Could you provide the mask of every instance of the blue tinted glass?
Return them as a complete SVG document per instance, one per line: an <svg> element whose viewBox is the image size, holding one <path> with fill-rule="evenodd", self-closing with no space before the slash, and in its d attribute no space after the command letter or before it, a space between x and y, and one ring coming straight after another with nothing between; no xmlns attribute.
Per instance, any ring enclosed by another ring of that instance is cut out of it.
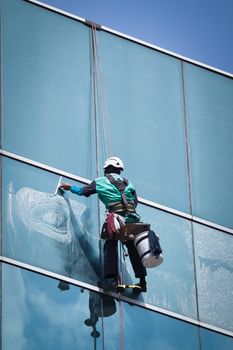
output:
<svg viewBox="0 0 233 350"><path fill-rule="evenodd" d="M61 349L66 348L70 350L83 349L102 349L105 335L103 329L102 320L112 328L112 340L117 345L111 349L118 349L119 329L113 326L117 311L117 306L115 300L107 296L102 296L99 294L70 285L68 289L62 291L59 287L59 281L3 264L3 350L10 350L14 349L21 350L28 349L33 350L46 349L44 350Z"/></svg>
<svg viewBox="0 0 233 350"><path fill-rule="evenodd" d="M69 172L78 173L85 177L91 178L95 172L95 165L93 131L91 85L90 41L88 27L80 23L42 8L21 0L2 0L3 12L2 35L3 57L3 145L4 149L53 166L64 169Z"/></svg>
<svg viewBox="0 0 233 350"><path fill-rule="evenodd" d="M233 236L198 224L194 224L195 253L196 265L198 295L200 320L203 322L208 323L227 330L233 331L233 319L232 315L233 309L233 259L232 255L233 247Z"/></svg>
<svg viewBox="0 0 233 350"><path fill-rule="evenodd" d="M0 218L1 216L0 225L0 233L1 231L0 240L0 255L2 255L2 155L0 155L0 170L1 168L0 175ZM1 120L0 122L1 123ZM1 125L0 126L1 128Z"/></svg>
<svg viewBox="0 0 233 350"><path fill-rule="evenodd" d="M151 229L155 231L160 237L160 241L163 252L164 262L156 268L147 268L147 293L142 293L138 299L165 309L167 309L195 319L197 318L195 290L194 266L192 250L191 225L189 221L161 211L148 207L140 205L138 211L141 215L142 221L151 224ZM123 278L128 283L138 280L134 278L134 273L130 264L129 257L126 257L123 266ZM135 296L131 294L132 298Z"/></svg>
<svg viewBox="0 0 233 350"><path fill-rule="evenodd" d="M225 350L232 350L233 348L233 338L227 337L229 336L224 336L224 335L209 331L205 329L201 329L200 331L201 337L201 349L204 350L220 350L218 349Z"/></svg>
<svg viewBox="0 0 233 350"><path fill-rule="evenodd" d="M97 200L95 196L89 199L75 195L70 192L64 195L54 194L60 177L50 173L22 163L4 158L3 163L4 170L3 177L3 255L68 276L96 284L101 276L101 266L98 223L97 214ZM63 178L62 182L68 182L75 184L74 182Z"/></svg>
<svg viewBox="0 0 233 350"><path fill-rule="evenodd" d="M199 349L198 331L196 326L141 308L121 302L120 306L113 298L69 285L69 289L61 290L59 281L8 265L3 264L3 275L2 342L4 350L18 349L22 350L27 349L34 350L43 349L48 350L69 348L70 350L77 349L107 349L120 350L123 345L126 350L147 348L166 349L184 349L195 350ZM200 329L200 339L203 350L215 349L228 350L232 349L232 339L227 337L204 329Z"/></svg>
<svg viewBox="0 0 233 350"><path fill-rule="evenodd" d="M215 73L199 68L189 64L184 65L186 103L189 129L192 184L193 210L194 215L201 217L210 221L215 222L224 226L233 227L233 218L232 213L233 199L232 195L233 191L233 173L232 150L233 116L232 112L233 108L233 80Z"/></svg>
<svg viewBox="0 0 233 350"><path fill-rule="evenodd" d="M124 304L124 330L125 334L124 341L125 349L130 350L152 349L161 350L167 349L178 350L182 349L197 350L199 349L198 338L198 331L196 326L168 317L140 308L126 304Z"/></svg>
<svg viewBox="0 0 233 350"><path fill-rule="evenodd" d="M113 152L125 160L126 170L126 177L130 176L138 189L139 196L185 211L189 211L188 199L186 161L185 155L184 126L181 75L181 66L179 60L170 57L143 46L109 34L102 31L98 33L100 57L106 93L105 97L110 119L110 134L112 140Z"/></svg>
<svg viewBox="0 0 233 350"><path fill-rule="evenodd" d="M94 122L93 77L90 29L83 24L21 0L3 0L3 81L4 97L3 101L4 135L3 144L5 149L38 161L90 178L94 177L96 167ZM189 211L184 134L181 70L180 61L145 47L101 31L97 35L97 41L100 72L97 81L97 116L102 112L110 117L110 131L105 121L103 127L114 154L123 158L127 167L127 175L131 176L136 185L141 196L184 211ZM99 151L100 167L105 156L102 137L99 129L97 140Z"/></svg>

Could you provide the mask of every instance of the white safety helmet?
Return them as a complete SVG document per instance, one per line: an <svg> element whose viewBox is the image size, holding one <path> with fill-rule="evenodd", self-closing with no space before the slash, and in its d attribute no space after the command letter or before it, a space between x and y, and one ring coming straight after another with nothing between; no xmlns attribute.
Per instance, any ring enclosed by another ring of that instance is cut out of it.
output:
<svg viewBox="0 0 233 350"><path fill-rule="evenodd" d="M120 168L120 169L124 170L124 165L121 159L117 157L111 157L109 158L105 161L103 169L105 169L109 166L111 165L116 168Z"/></svg>

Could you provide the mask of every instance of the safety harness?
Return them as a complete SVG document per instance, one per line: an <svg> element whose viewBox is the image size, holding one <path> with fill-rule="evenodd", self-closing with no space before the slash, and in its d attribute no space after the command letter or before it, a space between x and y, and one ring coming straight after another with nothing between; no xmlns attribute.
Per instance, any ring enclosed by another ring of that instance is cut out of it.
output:
<svg viewBox="0 0 233 350"><path fill-rule="evenodd" d="M128 180L123 178L116 180L111 174L106 175L108 179L119 191L121 195L121 201L109 203L107 219L102 228L101 235L101 239L119 239L123 241L130 240L133 236L129 239L129 233L120 230L125 226L126 228L125 224L131 223L135 223L140 221L140 216L136 213L134 201L127 200L125 193L124 194L125 189L128 185ZM117 220L120 229L118 232L116 229L116 224L115 220ZM115 214L119 214L116 217Z"/></svg>
<svg viewBox="0 0 233 350"><path fill-rule="evenodd" d="M120 202L114 202L110 203L109 210L111 212L128 214L126 213L135 213L135 206L133 201L128 201L125 194L125 189L128 185L128 180L124 178L122 180L120 179L116 179L110 174L108 174L107 177L110 182L119 190L121 197L122 201Z"/></svg>

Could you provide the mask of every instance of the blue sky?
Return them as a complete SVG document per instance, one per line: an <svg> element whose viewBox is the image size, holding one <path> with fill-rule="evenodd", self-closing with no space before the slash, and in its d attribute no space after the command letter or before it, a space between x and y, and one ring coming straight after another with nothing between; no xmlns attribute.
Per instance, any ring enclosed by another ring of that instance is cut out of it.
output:
<svg viewBox="0 0 233 350"><path fill-rule="evenodd" d="M209 65L233 74L233 0L40 0L43 2L71 13L98 23L110 28L145 41L176 53Z"/></svg>

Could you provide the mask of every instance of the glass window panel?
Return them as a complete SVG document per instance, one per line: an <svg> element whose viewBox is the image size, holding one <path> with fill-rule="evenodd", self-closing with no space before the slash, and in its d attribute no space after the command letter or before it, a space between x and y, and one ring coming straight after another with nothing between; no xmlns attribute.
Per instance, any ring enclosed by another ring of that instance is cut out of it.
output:
<svg viewBox="0 0 233 350"><path fill-rule="evenodd" d="M136 297L137 298L150 304L196 319L197 317L195 289L194 267L192 247L191 226L189 221L167 213L145 206L140 205L137 212L140 213L142 221L151 224L151 229L155 231L160 237L160 241L163 251L164 260L162 264L155 268L147 268L147 293L143 293ZM136 281L128 256L123 261L123 279L128 283ZM130 297L135 297L131 292Z"/></svg>
<svg viewBox="0 0 233 350"><path fill-rule="evenodd" d="M110 348L114 350L121 349L120 345L122 341L126 350L146 348L167 349L180 349L199 350L198 330L196 326L123 302L121 302L121 311L117 302L111 297L102 295L70 285L65 291L58 288L59 281L2 263L3 277L2 340L4 350L16 349L21 350L27 349L34 350L43 349L48 350L55 349L97 349ZM200 329L200 339L203 350L212 349L231 350L233 339L204 329ZM120 324L120 315L123 316Z"/></svg>
<svg viewBox="0 0 233 350"><path fill-rule="evenodd" d="M232 214L233 200L233 184L232 180L233 176L232 140L233 126L233 81L232 79L189 64L184 64L185 86L185 90L190 142L190 146L192 187L193 211L194 215L227 227L233 227L233 218Z"/></svg>
<svg viewBox="0 0 233 350"><path fill-rule="evenodd" d="M120 156L125 161L126 169L126 177L130 176L138 189L139 196L185 211L189 211L187 178L184 135L184 125L182 91L181 70L180 61L146 47L101 31L98 31L100 59L106 93L105 99L107 104L111 127L110 134L114 153Z"/></svg>
<svg viewBox="0 0 233 350"><path fill-rule="evenodd" d="M198 330L196 326L147 310L124 303L124 329L125 335L124 340L125 349L130 350L152 349L161 350L167 349L178 350L182 349L197 350L199 349L198 336Z"/></svg>
<svg viewBox="0 0 233 350"><path fill-rule="evenodd" d="M1 168L0 175L0 255L2 255L2 156L0 153L0 170ZM1 120L0 122L1 123ZM1 128L1 125L0 126Z"/></svg>
<svg viewBox="0 0 233 350"><path fill-rule="evenodd" d="M89 28L83 24L30 3L20 0L3 0L2 42L3 64L3 149L55 167L89 178L94 176L96 167L94 153L93 123L92 116L90 37Z"/></svg>
<svg viewBox="0 0 233 350"><path fill-rule="evenodd" d="M226 336L225 336L222 334L217 333L209 331L205 329L201 329L200 331L201 337L201 349L204 350L220 350L218 349L225 350L232 350L233 346L233 338Z"/></svg>
<svg viewBox="0 0 233 350"><path fill-rule="evenodd" d="M4 97L3 102L4 134L3 143L4 149L91 179L95 175L95 138L94 129L91 43L90 29L81 23L21 0L3 0L3 81ZM141 196L184 211L189 211L184 133L182 90L180 61L140 45L100 30L97 34L97 41L101 72L98 82L101 103L97 103L98 114L103 110L110 119L110 136L105 122L106 137L110 139L113 147L113 152L123 158L127 166L127 171L134 181ZM102 138L100 134L98 140L100 167L104 157ZM103 80L104 91L101 84Z"/></svg>
<svg viewBox="0 0 233 350"><path fill-rule="evenodd" d="M4 350L13 350L11 349L23 350L28 349L33 350L46 349L44 350L61 349L66 348L70 350L77 349L103 349L104 337L105 335L102 326L102 319L112 330L111 337L112 341L116 345L110 348L115 350L119 349L119 327L114 327L114 324L118 323L118 315L117 306L115 300L108 296L103 296L99 294L70 285L69 289L61 291L58 287L58 281L53 279L24 270L3 264L3 346Z"/></svg>
<svg viewBox="0 0 233 350"><path fill-rule="evenodd" d="M110 348L114 350L119 350L121 340L126 350L137 349L144 347L153 348L154 343L158 349L185 349L196 350L198 340L196 327L192 325L125 303L121 303L122 310L120 311L118 303L112 298L75 287L70 285L68 290L62 291L58 288L58 281L38 274L3 264L3 349L8 350L16 348L20 350L28 349L32 350L43 349L47 350L54 349L64 349L64 347L71 349L95 349ZM122 316L120 324L120 312Z"/></svg>
<svg viewBox="0 0 233 350"><path fill-rule="evenodd" d="M197 280L197 285L200 320L203 322L208 323L227 330L233 331L233 258L232 254L233 250L233 236L195 223L194 225L195 253Z"/></svg>
<svg viewBox="0 0 233 350"><path fill-rule="evenodd" d="M55 190L58 184L59 176L7 158L3 158L3 255L33 265L93 284L97 284L101 276L101 255L99 241L99 234L97 210L97 198L94 196L88 199L68 192L63 195L55 194ZM63 178L62 182L76 183Z"/></svg>

